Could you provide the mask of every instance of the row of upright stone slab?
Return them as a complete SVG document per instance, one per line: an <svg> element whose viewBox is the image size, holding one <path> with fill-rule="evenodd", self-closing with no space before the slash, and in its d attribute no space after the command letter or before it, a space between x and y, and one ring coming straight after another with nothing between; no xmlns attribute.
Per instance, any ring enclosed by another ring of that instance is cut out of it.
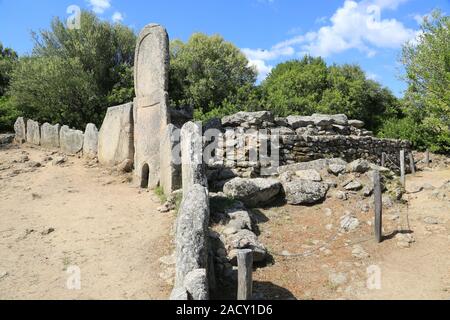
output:
<svg viewBox="0 0 450 320"><path fill-rule="evenodd" d="M36 121L29 119L27 120L22 117L19 117L14 124L15 136L15 141L18 143L28 143L41 146L47 149L61 149L62 152L69 154L75 154L82 152L87 157L93 158L97 156L97 150L98 130L94 124L88 124L84 133L79 130L70 129L68 126L52 125L48 123L45 123L41 125Z"/></svg>

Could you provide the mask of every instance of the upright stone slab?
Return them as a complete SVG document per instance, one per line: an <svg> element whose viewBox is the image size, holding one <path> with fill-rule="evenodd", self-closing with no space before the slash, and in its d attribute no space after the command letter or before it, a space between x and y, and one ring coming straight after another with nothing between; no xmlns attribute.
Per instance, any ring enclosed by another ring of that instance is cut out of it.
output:
<svg viewBox="0 0 450 320"><path fill-rule="evenodd" d="M181 128L181 149L182 171L182 179L183 195L185 196L192 185L197 184L207 187L207 179L205 173L205 165L203 159L203 141L201 125L193 122L188 122Z"/></svg>
<svg viewBox="0 0 450 320"><path fill-rule="evenodd" d="M97 128L94 124L90 123L89 122L86 127L84 135L83 150L83 156L89 158L93 158L97 157L98 147L98 139L99 133Z"/></svg>
<svg viewBox="0 0 450 320"><path fill-rule="evenodd" d="M15 137L15 141L18 143L25 143L26 141L26 120L22 117L18 117L14 125Z"/></svg>
<svg viewBox="0 0 450 320"><path fill-rule="evenodd" d="M52 125L48 123L44 123L41 127L41 146L48 149L56 149L60 147L60 140L59 136L60 132L60 124Z"/></svg>
<svg viewBox="0 0 450 320"><path fill-rule="evenodd" d="M207 269L208 259L208 242L209 208L209 200L207 188L197 184L189 187L187 194L182 201L178 215L175 240L176 244L176 269L175 288L184 286L185 277L192 271L198 269Z"/></svg>
<svg viewBox="0 0 450 320"><path fill-rule="evenodd" d="M165 133L163 137L161 153L161 165L160 169L161 175L161 186L163 187L164 193L168 196L175 190L182 188L181 165L180 140L180 130L172 124L169 124L166 129Z"/></svg>
<svg viewBox="0 0 450 320"><path fill-rule="evenodd" d="M27 127L26 131L27 141L28 143L36 145L40 145L40 128L39 123L33 120L28 120L27 123Z"/></svg>
<svg viewBox="0 0 450 320"><path fill-rule="evenodd" d="M83 145L84 136L83 131L70 129L68 126L62 126L60 133L60 143L61 151L64 153L73 155L78 153L78 152L82 151Z"/></svg>
<svg viewBox="0 0 450 320"><path fill-rule="evenodd" d="M164 141L163 137L167 126L170 121L170 114L168 111L168 92L169 54L169 42L167 32L162 26L155 24L148 24L141 32L138 38L135 56L135 68L134 72L136 97L134 101L135 105L134 112L135 173L142 187L154 188L158 185L161 179L160 171L161 165L161 161L167 161L167 155L161 156L160 150L165 149L163 145ZM161 184L165 183L166 179L163 180Z"/></svg>
<svg viewBox="0 0 450 320"><path fill-rule="evenodd" d="M101 164L105 166L115 166L128 159L132 160L134 156L133 133L133 103L129 103L123 105L112 107L108 109L99 133L98 142L98 159Z"/></svg>

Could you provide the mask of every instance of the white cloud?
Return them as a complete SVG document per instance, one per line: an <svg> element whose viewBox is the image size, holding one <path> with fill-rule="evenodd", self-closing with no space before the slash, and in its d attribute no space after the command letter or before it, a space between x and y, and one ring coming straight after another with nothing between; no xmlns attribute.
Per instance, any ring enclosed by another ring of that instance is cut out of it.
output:
<svg viewBox="0 0 450 320"><path fill-rule="evenodd" d="M249 66L251 66L255 67L258 73L258 79L257 77L258 82L264 80L271 71L273 68L273 66L266 63L266 61L258 59L249 59Z"/></svg>
<svg viewBox="0 0 450 320"><path fill-rule="evenodd" d="M124 20L124 15L120 12L116 11L112 16L112 21L116 23L121 22Z"/></svg>
<svg viewBox="0 0 450 320"><path fill-rule="evenodd" d="M396 49L406 42L417 38L419 31L405 27L403 23L395 19L382 19L382 10L393 10L408 0L364 0L357 2L353 0L346 0L343 4L333 15L329 20L329 24L323 26L316 30L301 34L276 44L269 50L255 49L242 49L249 59L262 70L267 66L266 62L283 57L308 53L314 56L321 56L325 57L352 49L356 49L370 57L376 56L378 49ZM318 21L325 21L320 17Z"/></svg>
<svg viewBox="0 0 450 320"><path fill-rule="evenodd" d="M88 0L89 5L91 6L93 11L98 14L101 14L111 7L111 0Z"/></svg>

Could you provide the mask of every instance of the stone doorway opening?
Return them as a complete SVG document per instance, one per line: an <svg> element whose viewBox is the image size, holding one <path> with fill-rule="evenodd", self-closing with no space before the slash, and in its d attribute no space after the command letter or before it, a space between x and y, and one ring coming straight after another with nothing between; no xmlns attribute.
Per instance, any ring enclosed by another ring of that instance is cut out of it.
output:
<svg viewBox="0 0 450 320"><path fill-rule="evenodd" d="M142 168L141 175L141 188L148 188L149 180L149 165L145 163Z"/></svg>

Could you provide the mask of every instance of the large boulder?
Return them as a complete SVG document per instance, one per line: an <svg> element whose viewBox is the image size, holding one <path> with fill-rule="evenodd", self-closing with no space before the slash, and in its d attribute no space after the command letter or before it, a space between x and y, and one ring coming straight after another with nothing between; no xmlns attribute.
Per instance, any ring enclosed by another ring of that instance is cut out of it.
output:
<svg viewBox="0 0 450 320"><path fill-rule="evenodd" d="M206 168L203 159L203 142L202 129L199 124L192 122L188 122L181 128L181 150L182 172L182 181L183 195L186 195L187 192L192 185L197 184L207 187Z"/></svg>
<svg viewBox="0 0 450 320"><path fill-rule="evenodd" d="M293 205L308 205L317 203L321 201L325 200L329 187L329 185L327 184L309 180L304 180L293 177L294 178L286 178L282 179L286 202Z"/></svg>
<svg viewBox="0 0 450 320"><path fill-rule="evenodd" d="M82 131L78 130L71 129L67 126L63 126L60 131L60 143L61 151L67 154L76 154L83 150L83 145L84 135Z"/></svg>
<svg viewBox="0 0 450 320"><path fill-rule="evenodd" d="M41 127L41 146L45 148L52 149L56 149L60 147L60 126L59 124L53 125L52 125L48 123L44 123Z"/></svg>
<svg viewBox="0 0 450 320"><path fill-rule="evenodd" d="M257 207L265 205L273 201L279 193L281 189L281 185L279 181L272 179L258 178L254 179L244 178L235 178L225 183L223 190L226 196L239 200L249 207Z"/></svg>
<svg viewBox="0 0 450 320"><path fill-rule="evenodd" d="M9 144L13 142L15 137L15 135L10 133L5 133L7 134L0 134L0 145L5 144Z"/></svg>
<svg viewBox="0 0 450 320"><path fill-rule="evenodd" d="M278 173L281 174L285 172L294 172L302 170L315 170L320 171L327 168L331 165L341 165L346 166L347 162L339 158L333 158L329 159L320 159L312 161L296 163L278 167Z"/></svg>
<svg viewBox="0 0 450 320"><path fill-rule="evenodd" d="M97 157L98 147L98 139L99 133L97 128L94 124L90 123L86 125L86 127L84 135L83 150L83 156L87 157L88 158L93 158Z"/></svg>
<svg viewBox="0 0 450 320"><path fill-rule="evenodd" d="M123 105L112 107L108 109L99 133L98 142L98 157L99 161L102 165L114 167L127 159L134 159L133 126L133 103L129 103Z"/></svg>
<svg viewBox="0 0 450 320"><path fill-rule="evenodd" d="M358 159L352 162L347 165L346 171L350 173L364 173L370 170L371 168L371 164L366 160L362 159Z"/></svg>
<svg viewBox="0 0 450 320"><path fill-rule="evenodd" d="M30 119L27 122L27 127L26 131L27 141L28 143L36 145L40 145L40 128L39 123Z"/></svg>
<svg viewBox="0 0 450 320"><path fill-rule="evenodd" d="M206 188L198 184L194 184L189 187L187 193L181 203L178 214L175 239L176 249L176 272L175 287L183 287L186 275L196 269L206 269L208 264L208 243L209 209L209 201L208 192Z"/></svg>
<svg viewBox="0 0 450 320"><path fill-rule="evenodd" d="M26 120L22 117L18 117L14 125L15 137L15 141L18 143L25 143L26 141Z"/></svg>
<svg viewBox="0 0 450 320"><path fill-rule="evenodd" d="M222 119L222 125L225 127L235 127L239 126L244 123L254 126L258 126L265 122L273 122L274 118L271 112L267 111L260 111L258 112L239 112L235 114L227 116Z"/></svg>
<svg viewBox="0 0 450 320"><path fill-rule="evenodd" d="M322 181L322 178L320 174L317 170L311 169L307 170L299 170L295 172L296 176L300 179L305 180L315 181L318 182Z"/></svg>

